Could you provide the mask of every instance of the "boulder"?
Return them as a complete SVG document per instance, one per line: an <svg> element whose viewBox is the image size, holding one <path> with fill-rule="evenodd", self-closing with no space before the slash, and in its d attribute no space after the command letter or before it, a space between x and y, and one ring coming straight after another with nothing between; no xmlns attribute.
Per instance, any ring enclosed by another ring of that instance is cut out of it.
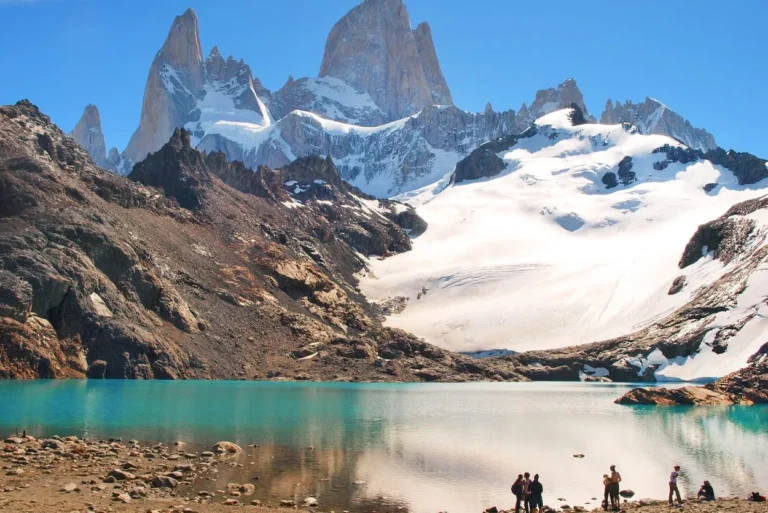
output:
<svg viewBox="0 0 768 513"><path fill-rule="evenodd" d="M216 454L224 456L236 456L242 453L242 448L236 444L226 441L220 441L213 445L211 451Z"/></svg>
<svg viewBox="0 0 768 513"><path fill-rule="evenodd" d="M634 389L624 395L615 401L617 404L632 405L727 405L733 402L727 395L700 387L690 386L674 389L662 388L650 388L652 389L638 388Z"/></svg>
<svg viewBox="0 0 768 513"><path fill-rule="evenodd" d="M176 488L178 485L178 481L174 477L158 475L152 478L152 487L157 488Z"/></svg>
<svg viewBox="0 0 768 513"><path fill-rule="evenodd" d="M601 179L602 183L609 189L616 187L618 185L618 181L615 173L610 171L605 173Z"/></svg>
<svg viewBox="0 0 768 513"><path fill-rule="evenodd" d="M127 480L135 480L135 475L126 471L119 469L113 469L108 475L108 477L112 477L118 481Z"/></svg>
<svg viewBox="0 0 768 513"><path fill-rule="evenodd" d="M668 292L668 295L672 295L676 294L681 291L684 287L686 283L686 276L682 275L675 278Z"/></svg>

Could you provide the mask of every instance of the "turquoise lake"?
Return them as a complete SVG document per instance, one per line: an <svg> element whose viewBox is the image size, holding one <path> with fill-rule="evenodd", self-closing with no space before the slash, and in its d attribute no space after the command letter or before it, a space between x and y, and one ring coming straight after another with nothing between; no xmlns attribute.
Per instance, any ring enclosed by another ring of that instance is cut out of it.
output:
<svg viewBox="0 0 768 513"><path fill-rule="evenodd" d="M411 384L353 384L223 381L83 381L0 381L0 435L22 430L36 436L73 435L96 439L115 437L172 443L179 440L203 449L220 440L234 441L246 449L238 467L221 469L215 486L259 476L256 497L269 500L315 495L324 510L379 511L400 507L415 513L440 511L475 512L492 505L505 508L513 504L509 488L517 473L540 473L546 504L597 506L602 495L602 475L615 463L623 477L623 488L635 490L636 497L666 498L668 474L675 463L683 467L681 491L693 495L704 478L710 480L719 496L768 490L768 407L627 407L612 402L630 388L626 385L566 383Z"/></svg>

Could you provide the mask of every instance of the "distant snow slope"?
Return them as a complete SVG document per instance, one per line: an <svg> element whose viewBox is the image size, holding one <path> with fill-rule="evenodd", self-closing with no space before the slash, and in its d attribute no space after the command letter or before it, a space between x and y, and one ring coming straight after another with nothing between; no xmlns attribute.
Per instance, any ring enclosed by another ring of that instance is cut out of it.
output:
<svg viewBox="0 0 768 513"><path fill-rule="evenodd" d="M652 167L665 156L652 151L666 144L680 146L674 139L659 135L642 135L629 125L588 124L572 127L568 109L546 115L536 122L539 133L498 154L507 166L497 177L423 189L428 201L416 194L407 199L430 225L426 232L415 240L413 251L370 264L370 273L360 285L372 301L402 295L410 298L406 310L387 319L389 324L412 332L443 348L466 351L507 348L517 351L559 347L594 341L627 333L687 302L696 287L688 287L677 295L667 295L671 283L681 272L677 265L683 250L698 225L720 216L732 204L765 193L756 186L740 187L730 171L703 161L687 164L672 163L661 172ZM636 182L607 189L602 180L606 173L618 171L618 163L627 156L632 157ZM708 194L702 187L715 182L721 185Z"/></svg>

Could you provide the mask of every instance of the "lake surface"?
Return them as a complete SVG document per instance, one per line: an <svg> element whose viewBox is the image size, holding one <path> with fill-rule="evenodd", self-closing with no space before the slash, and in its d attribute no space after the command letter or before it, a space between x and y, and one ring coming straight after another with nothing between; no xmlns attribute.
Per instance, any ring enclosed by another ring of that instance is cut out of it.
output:
<svg viewBox="0 0 768 513"><path fill-rule="evenodd" d="M666 498L668 474L675 463L683 466L682 491L694 495L701 481L709 478L719 496L768 489L768 407L632 407L616 405L612 402L631 387L615 384L556 383L452 384L332 384L220 381L82 381L0 381L0 435L24 429L36 436L73 434L96 439L115 437L168 443L180 440L205 448L222 439L235 442L246 448L241 468L220 465L216 488L233 481L257 483L256 499L275 500L316 496L323 509L382 512L399 507L415 513L445 511L460 513L482 511L488 506L509 507L512 503L509 488L516 475L525 471L542 475L545 503L596 506L602 496L601 477L615 463L623 477L623 486L637 492L636 497Z"/></svg>

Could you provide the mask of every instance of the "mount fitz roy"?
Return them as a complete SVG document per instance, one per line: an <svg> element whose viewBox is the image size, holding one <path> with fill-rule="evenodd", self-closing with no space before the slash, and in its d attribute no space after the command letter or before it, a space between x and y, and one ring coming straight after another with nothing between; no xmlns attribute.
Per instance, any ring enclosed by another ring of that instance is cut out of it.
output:
<svg viewBox="0 0 768 513"><path fill-rule="evenodd" d="M222 151L229 160L238 160L255 169L260 165L280 167L299 157L314 153L331 156L345 179L362 190L379 197L390 197L432 184L453 171L455 164L483 142L525 130L537 118L575 103L591 122L597 119L589 113L575 80L570 79L557 87L539 91L530 105L523 104L518 111L495 112L489 104L482 113L471 113L454 106L450 90L441 70L430 27L425 21L413 29L403 0L365 0L340 19L329 33L318 77L290 78L283 87L273 93L265 88L242 60L224 59L216 46L205 59L200 43L197 15L190 9L175 19L166 40L150 66L138 127L120 158L112 152L107 168L126 174L134 164L162 146L179 125L193 132L192 144L204 151ZM665 108L661 114L654 109L616 106L603 113L603 122L632 121L642 132L669 135L696 149L710 149L715 146L713 137Z"/></svg>

